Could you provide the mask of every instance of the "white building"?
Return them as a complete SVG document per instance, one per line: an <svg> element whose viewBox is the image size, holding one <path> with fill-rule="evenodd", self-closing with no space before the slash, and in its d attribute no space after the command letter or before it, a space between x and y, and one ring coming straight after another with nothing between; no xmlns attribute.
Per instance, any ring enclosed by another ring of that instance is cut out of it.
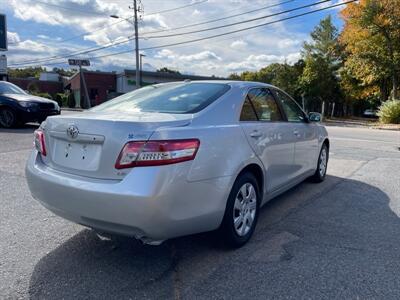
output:
<svg viewBox="0 0 400 300"><path fill-rule="evenodd" d="M40 75L39 80L42 81L60 81L60 75L55 72L41 72Z"/></svg>
<svg viewBox="0 0 400 300"><path fill-rule="evenodd" d="M160 72L146 71L142 71L142 75L141 86L144 86L157 83L161 83L178 81L182 81L186 79L195 80L206 80L221 79L221 78L201 76L180 74L172 73ZM135 70L125 70L122 72L117 74L116 83L116 89L117 93L126 93L136 89L136 74Z"/></svg>

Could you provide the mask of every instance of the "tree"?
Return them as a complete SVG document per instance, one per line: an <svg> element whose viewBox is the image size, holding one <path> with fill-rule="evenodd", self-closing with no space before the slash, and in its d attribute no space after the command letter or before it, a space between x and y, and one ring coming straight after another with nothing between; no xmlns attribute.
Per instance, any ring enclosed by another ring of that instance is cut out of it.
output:
<svg viewBox="0 0 400 300"><path fill-rule="evenodd" d="M62 68L59 68L55 67L51 70L54 72L60 75L61 76L71 77L73 75L77 72L77 69L74 69L66 70Z"/></svg>
<svg viewBox="0 0 400 300"><path fill-rule="evenodd" d="M301 100L301 93L299 92L298 77L302 74L304 65L304 61L300 60L300 61L293 65L293 66L286 63L274 63L259 70L254 72L248 71L243 72L239 75L235 73L230 74L228 78L234 80L240 80L262 82L274 85L284 90L294 97L298 100Z"/></svg>
<svg viewBox="0 0 400 300"><path fill-rule="evenodd" d="M41 73L46 71L46 69L42 67L28 67L26 68L8 69L8 73L11 78L39 78L40 74Z"/></svg>
<svg viewBox="0 0 400 300"><path fill-rule="evenodd" d="M385 100L387 96L386 90L389 83L391 86L391 93L394 99L398 97L398 86L400 62L400 0L361 0L357 3L350 4L340 13L345 23L344 28L341 34L340 40L346 51L347 57L345 65L349 73L363 85L367 87L376 86L380 88L381 100Z"/></svg>
<svg viewBox="0 0 400 300"><path fill-rule="evenodd" d="M163 67L159 69L158 68L156 72L172 73L173 74L182 74L179 71L167 68L168 67Z"/></svg>
<svg viewBox="0 0 400 300"><path fill-rule="evenodd" d="M323 102L340 104L343 98L339 86L339 75L338 71L342 65L342 61L340 55L340 46L338 42L338 29L333 25L331 15L320 21L311 34L312 41L309 43L305 43L302 54L304 59L304 65L303 72L299 79L300 86L303 93L307 100L307 105L308 109L319 110Z"/></svg>

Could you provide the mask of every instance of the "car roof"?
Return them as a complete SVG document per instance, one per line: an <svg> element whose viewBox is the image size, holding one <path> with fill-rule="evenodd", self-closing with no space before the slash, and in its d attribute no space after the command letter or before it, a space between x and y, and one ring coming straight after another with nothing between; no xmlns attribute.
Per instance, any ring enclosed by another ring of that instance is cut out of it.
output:
<svg viewBox="0 0 400 300"><path fill-rule="evenodd" d="M185 82L200 83L212 83L227 84L233 87L245 88L250 87L260 86L261 87L267 87L276 88L275 86L268 84L260 82L247 81L229 80L188 80ZM178 81L175 83L182 83L182 81Z"/></svg>

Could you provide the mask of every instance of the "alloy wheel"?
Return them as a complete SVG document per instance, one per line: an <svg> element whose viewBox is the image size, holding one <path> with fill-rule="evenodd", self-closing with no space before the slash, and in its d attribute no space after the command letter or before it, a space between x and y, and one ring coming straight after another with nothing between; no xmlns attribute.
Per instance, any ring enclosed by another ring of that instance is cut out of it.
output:
<svg viewBox="0 0 400 300"><path fill-rule="evenodd" d="M319 168L320 176L323 177L325 175L327 167L327 152L326 148L323 148L321 152L320 159Z"/></svg>
<svg viewBox="0 0 400 300"><path fill-rule="evenodd" d="M245 183L239 190L235 199L233 211L233 216L234 226L236 233L240 236L245 236L249 232L253 225L255 219L257 206L257 195L254 186L250 183Z"/></svg>
<svg viewBox="0 0 400 300"><path fill-rule="evenodd" d="M8 109L3 109L1 110L0 111L0 124L4 127L10 127L14 124L15 118L13 112Z"/></svg>

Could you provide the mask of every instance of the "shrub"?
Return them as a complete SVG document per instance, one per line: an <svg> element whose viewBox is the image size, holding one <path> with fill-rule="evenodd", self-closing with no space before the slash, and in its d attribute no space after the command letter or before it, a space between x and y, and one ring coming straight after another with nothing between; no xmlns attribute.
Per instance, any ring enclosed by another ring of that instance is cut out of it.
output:
<svg viewBox="0 0 400 300"><path fill-rule="evenodd" d="M35 92L30 92L32 95L44 98L51 99L52 101L52 98L50 94L49 93Z"/></svg>
<svg viewBox="0 0 400 300"><path fill-rule="evenodd" d="M76 105L75 98L73 93L69 94L67 103L69 108L74 108Z"/></svg>
<svg viewBox="0 0 400 300"><path fill-rule="evenodd" d="M58 104L60 107L62 106L64 94L58 93L55 95L55 99L54 99Z"/></svg>
<svg viewBox="0 0 400 300"><path fill-rule="evenodd" d="M381 122L385 124L400 124L400 100L389 100L385 102L384 102L379 109L378 115Z"/></svg>

